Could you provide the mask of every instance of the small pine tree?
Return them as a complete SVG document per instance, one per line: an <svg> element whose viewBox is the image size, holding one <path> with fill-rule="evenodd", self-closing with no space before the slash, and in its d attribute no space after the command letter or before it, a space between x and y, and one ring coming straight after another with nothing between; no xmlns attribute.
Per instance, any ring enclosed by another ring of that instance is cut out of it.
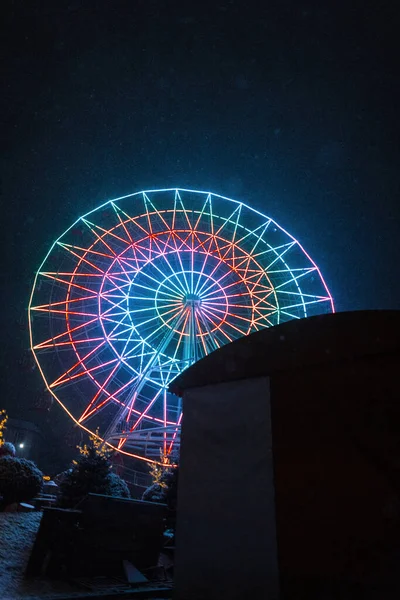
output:
<svg viewBox="0 0 400 600"><path fill-rule="evenodd" d="M169 498L173 496L173 492L171 491L174 485L176 485L177 465L173 463L171 457L160 451L160 464L153 463L150 469L150 473L153 482L151 486L145 490L142 496L143 500L152 502L169 503Z"/></svg>
<svg viewBox="0 0 400 600"><path fill-rule="evenodd" d="M90 436L90 445L85 444L84 447L78 446L79 452L79 457L74 461L71 469L63 474L60 482L59 491L59 506L65 508L74 508L90 493L129 497L129 490L124 481L111 471L112 466L111 461L111 455L112 451L103 443L96 430L96 434Z"/></svg>

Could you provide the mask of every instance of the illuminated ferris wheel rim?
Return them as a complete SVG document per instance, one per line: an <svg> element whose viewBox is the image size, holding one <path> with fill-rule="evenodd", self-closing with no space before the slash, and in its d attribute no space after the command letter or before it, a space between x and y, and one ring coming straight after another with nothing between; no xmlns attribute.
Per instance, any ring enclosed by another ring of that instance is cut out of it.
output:
<svg viewBox="0 0 400 600"><path fill-rule="evenodd" d="M187 212L198 216L198 222L202 216L209 217L213 223L213 219L227 223L234 213L239 210L239 216L242 209L248 210L251 214L256 215L261 218L265 230L265 222L268 226L276 228L285 235L288 239L292 241L306 258L318 277L327 295L321 300L330 302L330 310L334 313L334 307L333 300L326 283L317 265L296 238L295 238L283 228L273 219L254 209L242 202L215 193L181 188L163 188L161 189L153 189L140 191L122 196L105 202L99 206L91 210L77 220L57 238L46 255L36 275L29 303L29 325L31 344L32 349L36 362L48 389L64 409L74 422L87 432L93 433L93 428L88 427L76 417L60 399L48 383L40 362L33 339L32 322L31 323L32 312L35 308L33 305L33 299L38 279L42 273L42 268L52 253L57 244L61 244L61 240L68 234L78 226L83 226L87 224L86 221L90 215L99 214L110 206L115 209L116 206L124 213L130 222L135 223L144 218L157 215L155 214L167 216L170 213L174 213L184 212L186 217L186 208L156 208L154 213L149 213L146 205L146 212L142 214L137 214L133 217L124 212L118 205L123 201L136 198L144 200L147 196L163 194L174 194L175 198L186 194L197 195L202 198L207 198L206 202L210 200L210 213L204 210L204 205L202 210L194 209L188 209ZM101 240L123 225L122 220L111 228L103 230L103 234L95 234L99 237L93 240L92 245L85 249L84 254L80 256L79 260L75 268L75 273L79 273L79 267L92 248ZM211 199L218 201L228 202L236 206L235 210L230 212L230 217L221 216L211 211ZM154 422L160 430L164 424L164 428L171 430L168 434L169 436L173 435L173 427L179 426L181 416L176 422L164 419L163 423L161 419L155 418ZM129 456L135 456L138 458L143 458L142 456L133 454L132 452L126 451L118 444L112 441L115 437L115 433L113 438L112 435L107 438L110 446L115 448L120 452ZM283 254L278 257L285 266L288 272L292 275L294 284L297 286L305 308L304 298L298 285L297 277L293 276L292 271L283 258ZM247 235L254 234L262 226L250 229L240 222L240 228L248 233ZM164 231L153 232L151 237L161 237L170 233L173 228L169 227ZM139 273L143 270L143 267L159 258L150 254L146 265L142 264ZM71 347L75 350L77 358L80 360L79 350L77 350L75 340L71 338ZM190 232L190 227L185 229L178 227L173 232L186 233ZM172 253L183 253L185 249L175 247L176 248L169 251ZM267 240L262 239L262 242L278 255L275 248L269 245ZM99 305L99 311L98 318L100 322L102 318L100 304L100 294L98 299ZM115 395L110 397L112 401L118 404L119 400ZM205 329L201 334L197 333L199 337L208 335ZM166 387L166 382L159 384L160 390ZM199 235L205 235L210 236L210 232L204 233L199 232ZM133 409L134 414L140 415L140 411ZM245 335L251 331L242 331L240 335ZM271 283L271 293L275 292L274 286ZM149 237L149 231L140 242ZM214 237L218 237L218 233L223 228L223 224ZM113 260L117 263L121 255L120 255ZM189 333L185 331L182 334L188 337ZM206 355L210 351L204 346ZM88 368L88 375L92 378L92 374ZM268 272L265 270L265 275L268 280ZM103 328L104 337L106 337L106 330ZM71 284L68 289L68 295L71 289ZM133 285L134 277L129 285ZM125 311L129 314L129 306ZM236 223L236 227L238 227L239 218ZM124 359L119 356L122 363ZM103 278L102 285L104 284L105 278ZM193 247L187 251L193 251ZM175 429L175 439L177 438ZM170 367L170 376L172 372ZM215 313L209 313L214 315L215 318ZM251 260L255 260L253 256ZM70 282L72 285L72 277ZM160 285L164 285L164 281ZM137 433L141 433L140 429ZM152 434L148 433L149 437ZM148 462L155 462L153 460ZM159 314L162 321L161 315Z"/></svg>
<svg viewBox="0 0 400 600"><path fill-rule="evenodd" d="M164 188L143 190L108 200L97 207L87 212L83 217L79 217L74 223L61 234L53 244L41 264L38 271L35 276L35 282L42 266L46 261L56 243L67 233L79 224L83 219L91 214L95 213L112 203L117 202L145 194L177 192L178 193L190 193L209 196L215 198L231 202L239 206L243 206L255 214L269 221L297 244L300 249L307 257L309 261L313 264L319 275L322 281L326 291L331 300L332 312L334 312L334 302L324 278L319 268L311 257L297 239L281 226L272 218L251 207L245 203L225 196L208 191L174 187L169 188Z"/></svg>

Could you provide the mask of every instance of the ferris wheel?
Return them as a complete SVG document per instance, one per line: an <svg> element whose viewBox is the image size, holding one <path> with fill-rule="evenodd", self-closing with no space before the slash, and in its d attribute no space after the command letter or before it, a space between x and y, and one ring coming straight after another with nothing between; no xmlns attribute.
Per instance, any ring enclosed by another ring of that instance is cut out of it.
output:
<svg viewBox="0 0 400 600"><path fill-rule="evenodd" d="M288 320L334 311L333 300L319 269L297 240L271 219L240 202L207 192L176 189L164 189L140 192L110 201L81 217L55 241L36 274L29 305L29 326L32 351L47 388L75 423L91 434L96 431L108 444L122 453L148 461L157 461L179 449L182 412L180 400L168 392L169 383L184 369L202 357L239 337Z"/></svg>

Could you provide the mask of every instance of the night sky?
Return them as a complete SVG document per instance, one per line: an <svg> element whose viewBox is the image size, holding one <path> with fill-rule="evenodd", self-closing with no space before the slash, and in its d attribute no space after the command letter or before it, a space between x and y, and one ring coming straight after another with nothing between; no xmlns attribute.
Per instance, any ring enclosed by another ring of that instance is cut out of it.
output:
<svg viewBox="0 0 400 600"><path fill-rule="evenodd" d="M27 308L33 277L50 245L74 220L103 201L142 189L175 186L209 190L243 201L270 216L299 239L322 270L339 310L400 308L399 147L398 37L400 28L395 2L258 1L166 2L150 0L64 1L3 0L2 109L2 269L1 274L2 402L12 416L35 419L27 407L44 388L38 373L29 369Z"/></svg>

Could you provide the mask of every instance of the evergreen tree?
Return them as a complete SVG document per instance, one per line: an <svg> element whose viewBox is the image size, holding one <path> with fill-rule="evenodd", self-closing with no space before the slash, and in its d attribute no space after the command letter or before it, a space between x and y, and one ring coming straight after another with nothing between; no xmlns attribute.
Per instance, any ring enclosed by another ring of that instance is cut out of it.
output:
<svg viewBox="0 0 400 600"><path fill-rule="evenodd" d="M75 508L89 493L93 493L124 497L130 497L129 489L124 481L117 475L111 472L112 465L110 458L111 452L103 443L97 435L90 436L90 445L78 446L80 454L78 458L74 461L71 469L63 474L60 484L59 491L59 506L65 508Z"/></svg>

